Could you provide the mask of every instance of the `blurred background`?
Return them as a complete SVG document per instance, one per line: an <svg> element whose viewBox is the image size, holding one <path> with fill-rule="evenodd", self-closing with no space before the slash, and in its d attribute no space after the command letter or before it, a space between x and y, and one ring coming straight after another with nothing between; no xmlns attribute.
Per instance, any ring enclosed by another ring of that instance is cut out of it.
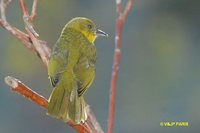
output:
<svg viewBox="0 0 200 133"><path fill-rule="evenodd" d="M192 133L198 133L200 130L200 67L200 11L200 0L135 0L134 7L127 19L123 30L122 45L122 54L119 77L117 88L116 115L114 129L115 133ZM31 88L45 97L48 98L52 90L47 75L47 71L39 58L29 51L14 37L2 28L0 30L0 62L0 133L64 133L68 132L75 133L73 129L61 121L52 118L46 115L46 110L16 94L10 92L4 81L4 77L8 75L14 76L22 81ZM40 39L46 40L51 48L57 40L64 25L72 18L78 16L83 16L92 19L103 30L109 34L109 38L99 38L96 42L96 46L98 50L97 73L94 83L85 96L87 102L91 107L102 127L106 131L107 125L109 94L109 90L113 59L115 28L115 0L74 0L44 1L38 1L37 17L34 21L36 31L40 34ZM7 15L8 22L24 31L24 25L22 19L22 15L18 1L13 1L8 8ZM189 122L189 127L161 127L159 123L163 121L184 121ZM27 0L26 3L30 11L33 2ZM127 0L122 0L124 5Z"/></svg>

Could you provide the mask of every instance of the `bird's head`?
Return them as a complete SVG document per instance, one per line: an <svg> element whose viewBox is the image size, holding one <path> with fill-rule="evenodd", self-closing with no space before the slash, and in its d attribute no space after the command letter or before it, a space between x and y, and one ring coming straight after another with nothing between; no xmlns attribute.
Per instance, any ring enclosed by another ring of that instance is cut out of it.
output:
<svg viewBox="0 0 200 133"><path fill-rule="evenodd" d="M73 29L83 34L89 41L89 42L93 43L99 35L100 36L108 36L108 34L107 34L101 30L99 28L98 30L94 22L89 19L81 17L77 17L73 19L67 23L66 27L69 28Z"/></svg>

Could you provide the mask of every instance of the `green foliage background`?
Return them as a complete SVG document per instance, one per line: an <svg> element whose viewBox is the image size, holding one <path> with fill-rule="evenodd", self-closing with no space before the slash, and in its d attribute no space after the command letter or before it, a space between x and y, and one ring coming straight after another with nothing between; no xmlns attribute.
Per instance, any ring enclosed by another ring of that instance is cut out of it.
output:
<svg viewBox="0 0 200 133"><path fill-rule="evenodd" d="M200 15L199 0L135 0L135 5L127 20L123 30L122 45L122 60L120 66L120 73L118 82L116 114L114 130L115 133L148 133L153 133L157 132L168 133L195 133L199 132L200 114L200 49ZM11 75L18 78L30 87L47 98L49 97L51 91L46 69L39 58L30 52L17 40L1 27L0 32L0 125L0 133L58 133L75 132L68 126L59 120L53 119L46 115L46 111L40 107L16 94L12 94L4 82L4 76ZM89 103L102 127L106 131L107 125L109 90L113 57L115 29L115 0L65 0L53 1L43 0L38 2L37 17L34 22L36 30L40 35L41 39L46 40L51 47L56 41L64 25L72 18L78 16L82 16L87 17L95 21L98 26L109 34L109 38L99 38L96 43L98 51L97 73L95 81L92 86L86 94L86 101ZM8 8L8 21L13 25L21 29L25 28L22 21L22 16L18 1L14 0ZM160 121L185 121L189 122L189 127L160 127ZM28 9L31 9L31 1L27 1ZM123 0L124 4L127 1Z"/></svg>

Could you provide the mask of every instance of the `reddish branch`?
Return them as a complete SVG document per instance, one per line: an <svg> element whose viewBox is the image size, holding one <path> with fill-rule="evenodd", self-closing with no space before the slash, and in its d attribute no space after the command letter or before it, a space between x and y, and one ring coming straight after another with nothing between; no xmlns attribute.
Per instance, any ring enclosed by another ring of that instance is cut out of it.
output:
<svg viewBox="0 0 200 133"><path fill-rule="evenodd" d="M114 54L113 67L110 91L109 111L108 124L108 133L112 133L113 132L114 120L115 107L116 91L116 86L118 77L119 69L120 60L121 54L121 45L122 31L124 23L125 22L128 15L133 5L134 1L135 0L130 0L128 1L124 10L123 12L122 7L121 0L116 0L116 8L117 8L116 12L117 16L116 23L116 27L115 44L115 49Z"/></svg>
<svg viewBox="0 0 200 133"><path fill-rule="evenodd" d="M31 99L29 100L33 101L39 105L45 108L49 107L48 106L48 101L43 97L38 94L25 85L20 81L12 77L9 76L5 78L5 83L11 87L12 91L13 91L20 94L28 99Z"/></svg>
<svg viewBox="0 0 200 133"><path fill-rule="evenodd" d="M44 107L46 110L48 107L48 103L47 99L46 99L42 96L35 92L25 85L20 81L19 80L9 76L5 78L5 80L6 84L10 86L12 90L13 91L20 94L21 95L30 100L34 102L40 106ZM88 119L87 120L84 124L80 125L73 125L72 123L68 122L68 125L72 126L74 129L81 133L90 133L92 132L103 133L103 132L100 127L96 121L95 117L92 112L89 106L87 106Z"/></svg>
<svg viewBox="0 0 200 133"><path fill-rule="evenodd" d="M35 31L33 27L32 21L33 21L36 15L37 0L34 0L33 3L31 15L28 14L24 0L20 0L20 3L23 14L23 18L25 26L26 32L28 33L25 33L14 27L9 24L6 19L6 9L9 4L12 0L1 0L0 3L1 18L0 19L0 26L4 28L13 35L24 44L24 46L30 50L38 55L41 59L46 67L47 67L51 51L46 42L38 39L39 35ZM23 84L23 83L16 79L12 77L5 77L5 82L11 87L13 91L19 93L19 94L45 108L49 107L48 106L48 101L43 97L32 90ZM91 110L89 106L87 106L87 111L88 117L87 121L83 124L75 125L69 122L67 124L74 128L77 131L81 133L93 133L91 132L99 133L103 133L103 131L100 126Z"/></svg>

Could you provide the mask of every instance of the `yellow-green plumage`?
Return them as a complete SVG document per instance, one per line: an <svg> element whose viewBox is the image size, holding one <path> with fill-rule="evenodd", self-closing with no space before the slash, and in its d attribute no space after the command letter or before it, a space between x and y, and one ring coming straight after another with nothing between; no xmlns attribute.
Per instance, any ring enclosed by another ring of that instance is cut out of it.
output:
<svg viewBox="0 0 200 133"><path fill-rule="evenodd" d="M73 19L68 23L67 23L62 32L57 42L54 46L50 59L48 66L48 74L50 78L51 83L54 88L49 99L48 114L54 117L63 119L65 121L70 121L75 124L79 124L80 122L84 122L87 118L85 103L83 95L93 82L95 75L96 50L94 43L95 40L98 35L106 35L105 33L97 29L95 25L91 20L84 18L79 17Z"/></svg>

